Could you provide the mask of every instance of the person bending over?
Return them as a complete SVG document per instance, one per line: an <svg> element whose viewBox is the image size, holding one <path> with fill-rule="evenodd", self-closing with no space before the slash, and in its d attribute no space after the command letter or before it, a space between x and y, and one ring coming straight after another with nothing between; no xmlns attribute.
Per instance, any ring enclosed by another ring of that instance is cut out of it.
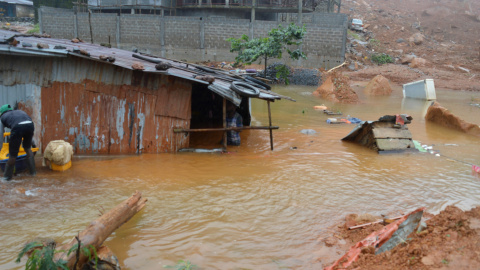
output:
<svg viewBox="0 0 480 270"><path fill-rule="evenodd" d="M9 143L9 158L6 164L4 174L3 180L10 180L12 179L15 166L15 162L23 139L23 147L27 155L27 165L31 175L36 175L34 156L31 149L34 130L34 125L32 120L23 110L13 110L9 104L6 104L0 107L0 130L1 134L0 139L0 152L2 148L4 139L3 135L5 127L10 128L11 131Z"/></svg>

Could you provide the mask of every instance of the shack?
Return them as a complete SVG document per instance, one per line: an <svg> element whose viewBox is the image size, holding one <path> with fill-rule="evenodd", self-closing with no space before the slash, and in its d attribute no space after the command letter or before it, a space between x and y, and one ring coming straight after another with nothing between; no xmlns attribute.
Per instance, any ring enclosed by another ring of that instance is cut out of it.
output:
<svg viewBox="0 0 480 270"><path fill-rule="evenodd" d="M33 3L32 1L22 0L0 0L0 18L9 17L13 18L16 17L34 17L34 12Z"/></svg>
<svg viewBox="0 0 480 270"><path fill-rule="evenodd" d="M9 103L27 112L32 118L35 124L35 132L34 139L38 147L43 151L49 141L62 139L72 144L76 153L107 153L105 154L175 152L185 148L196 147L190 144L192 138L210 132L219 138L217 144L228 129L225 124L226 110L226 102L230 101L239 107L238 111L244 119L244 129L265 129L270 131L271 145L273 150L272 129L279 128L271 126L271 117L268 127L250 127L250 99L239 95L229 87L235 81L242 81L242 78L224 71L209 69L198 65L141 54L94 44L89 44L72 40L53 39L45 36L22 35L14 32L0 30L0 103ZM286 97L262 89L256 98L266 101L270 110L270 103ZM213 83L198 78L207 74L214 78ZM163 70L157 70L154 64L161 62L164 66ZM226 140L223 140L223 148L226 148Z"/></svg>

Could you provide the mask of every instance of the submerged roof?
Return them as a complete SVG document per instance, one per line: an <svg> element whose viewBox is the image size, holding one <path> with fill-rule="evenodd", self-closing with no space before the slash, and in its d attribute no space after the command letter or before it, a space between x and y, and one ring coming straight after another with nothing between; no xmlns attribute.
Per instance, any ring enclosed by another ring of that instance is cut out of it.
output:
<svg viewBox="0 0 480 270"><path fill-rule="evenodd" d="M412 135L406 125L395 125L397 122L382 121L364 121L360 123L346 136L341 140L355 142L379 152L386 151L397 151L414 150L415 146L413 142Z"/></svg>
<svg viewBox="0 0 480 270"><path fill-rule="evenodd" d="M110 48L96 44L91 44L83 42L74 43L70 40L49 38L39 35L26 35L4 30L0 30L0 54L16 55L21 56L65 57L78 57L90 60L118 66L125 69L134 70L131 66L135 63L141 63L145 69L139 72L154 73L182 78L190 81L207 85L210 90L229 100L238 105L241 98L237 93L230 89L231 82L240 80L247 83L241 76L232 74L227 71L209 68L200 65L138 53L133 53L129 51L114 48ZM258 98L267 100L292 99L275 93L274 92L261 90ZM165 71L156 70L155 66L159 61L170 64L171 67ZM211 84L205 81L194 78L200 75L209 75L215 77L215 81ZM111 56L115 57L115 62L110 62L100 60L100 55ZM37 43L43 43L48 45L50 49L41 49L37 48ZM20 42L16 47L8 44L14 39ZM79 50L89 52L89 56L81 54ZM23 47L27 43L31 43L32 47Z"/></svg>

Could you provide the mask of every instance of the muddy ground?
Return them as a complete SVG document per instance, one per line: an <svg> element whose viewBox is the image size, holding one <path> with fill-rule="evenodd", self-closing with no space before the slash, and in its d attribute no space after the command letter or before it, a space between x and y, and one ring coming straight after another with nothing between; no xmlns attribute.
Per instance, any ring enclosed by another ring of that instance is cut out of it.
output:
<svg viewBox="0 0 480 270"><path fill-rule="evenodd" d="M347 63L343 69L353 80L369 80L380 73L394 83L401 84L425 78L433 78L437 88L480 91L480 1L458 0L427 0L423 1L411 0L362 0L358 1L348 0L342 2L343 6L341 12L349 14L349 18L361 18L366 26L365 32L349 31L348 42L352 49L346 55ZM377 65L371 62L371 56L376 53L387 53L395 59L395 64ZM402 59L410 55L425 59L425 66L415 67L410 64L402 64ZM422 40L414 40L413 35L420 35Z"/></svg>
<svg viewBox="0 0 480 270"><path fill-rule="evenodd" d="M434 216L427 213L423 216L427 219L427 228L419 233L414 232L404 242L390 251L377 255L372 254L372 250L365 249L357 261L347 269L480 269L480 207L465 212L453 206L448 206L445 210ZM323 240L326 247L342 254L333 256L330 260L326 258L321 260L327 267L343 255L351 246L367 237L371 233L380 229L384 226L377 224L360 229L349 230L342 224L337 227L332 235Z"/></svg>

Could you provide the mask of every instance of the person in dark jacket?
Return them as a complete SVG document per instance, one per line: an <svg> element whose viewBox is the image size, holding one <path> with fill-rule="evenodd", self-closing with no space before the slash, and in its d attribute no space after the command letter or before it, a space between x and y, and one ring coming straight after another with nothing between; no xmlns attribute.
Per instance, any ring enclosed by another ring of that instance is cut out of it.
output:
<svg viewBox="0 0 480 270"><path fill-rule="evenodd" d="M23 110L13 110L9 104L6 104L0 107L0 150L2 149L4 139L3 135L5 127L10 128L11 132L9 142L9 158L5 167L3 180L10 180L12 179L15 166L15 162L23 139L23 147L27 155L27 164L31 175L36 175L34 156L31 149L32 145L32 140L34 132L34 125L32 120Z"/></svg>

